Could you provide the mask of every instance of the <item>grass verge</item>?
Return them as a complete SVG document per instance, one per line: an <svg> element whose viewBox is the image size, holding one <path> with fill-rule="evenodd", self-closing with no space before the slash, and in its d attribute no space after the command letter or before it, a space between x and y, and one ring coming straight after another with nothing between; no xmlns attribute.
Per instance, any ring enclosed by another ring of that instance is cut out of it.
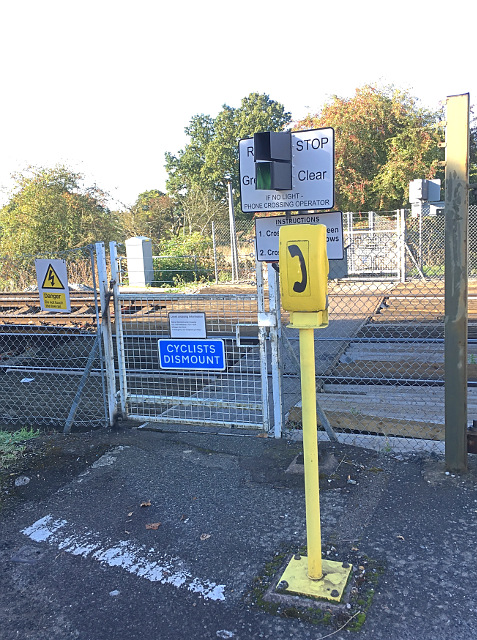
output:
<svg viewBox="0 0 477 640"><path fill-rule="evenodd" d="M38 436L40 431L30 428L22 428L13 432L0 430L0 471L3 471L21 455L25 449L25 442Z"/></svg>

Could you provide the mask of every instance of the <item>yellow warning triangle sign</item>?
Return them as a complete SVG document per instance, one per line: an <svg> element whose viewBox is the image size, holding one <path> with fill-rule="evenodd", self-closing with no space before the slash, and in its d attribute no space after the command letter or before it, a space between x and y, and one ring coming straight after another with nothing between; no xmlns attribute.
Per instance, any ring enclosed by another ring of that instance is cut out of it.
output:
<svg viewBox="0 0 477 640"><path fill-rule="evenodd" d="M42 285L42 289L59 289L64 290L65 288L62 283L55 270L50 263L47 269L44 280Z"/></svg>

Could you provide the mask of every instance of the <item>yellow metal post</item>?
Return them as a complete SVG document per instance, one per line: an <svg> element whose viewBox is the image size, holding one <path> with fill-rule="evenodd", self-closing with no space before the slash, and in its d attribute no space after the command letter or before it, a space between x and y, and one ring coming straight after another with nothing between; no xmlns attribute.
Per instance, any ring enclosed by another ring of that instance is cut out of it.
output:
<svg viewBox="0 0 477 640"><path fill-rule="evenodd" d="M281 577L280 583L287 593L304 595L336 602L341 602L352 567L348 564L322 559L319 492L318 442L317 429L314 330L328 327L328 306L327 301L328 279L328 260L326 252L326 228L322 225L299 225L280 229L280 285L284 310L290 311L290 327L299 329L304 466L306 510L307 556L293 556Z"/></svg>
<svg viewBox="0 0 477 640"><path fill-rule="evenodd" d="M316 396L314 337L314 328L299 329L301 373L302 417L304 461L307 541L308 557L308 575L310 579L322 579L321 535L320 520L319 489L318 447L317 440Z"/></svg>

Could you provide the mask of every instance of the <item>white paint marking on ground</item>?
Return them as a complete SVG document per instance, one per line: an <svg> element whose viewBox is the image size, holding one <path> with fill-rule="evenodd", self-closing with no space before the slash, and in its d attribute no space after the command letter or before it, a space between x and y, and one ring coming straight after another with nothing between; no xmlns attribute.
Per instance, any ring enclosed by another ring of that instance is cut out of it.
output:
<svg viewBox="0 0 477 640"><path fill-rule="evenodd" d="M145 578L150 581L173 585L178 588L182 587L192 592L197 593L210 600L225 600L225 586L193 577L185 567L183 562L178 557L162 555L153 548L147 549L128 540L124 540L114 544L109 543L105 545L99 540L99 535L89 531L78 533L77 528L69 524L66 520L54 519L51 515L47 515L28 527L21 532L35 542L47 542L61 550L76 556L97 560L100 564L112 567L120 567L132 574Z"/></svg>

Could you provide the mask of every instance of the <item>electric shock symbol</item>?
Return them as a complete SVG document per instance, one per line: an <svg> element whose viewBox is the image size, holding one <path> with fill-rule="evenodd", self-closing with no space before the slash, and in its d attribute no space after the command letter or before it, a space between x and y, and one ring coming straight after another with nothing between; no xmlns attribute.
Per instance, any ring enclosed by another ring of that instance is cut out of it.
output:
<svg viewBox="0 0 477 640"><path fill-rule="evenodd" d="M57 289L64 290L65 288L62 283L55 270L50 263L47 269L44 280L42 285L42 289Z"/></svg>

